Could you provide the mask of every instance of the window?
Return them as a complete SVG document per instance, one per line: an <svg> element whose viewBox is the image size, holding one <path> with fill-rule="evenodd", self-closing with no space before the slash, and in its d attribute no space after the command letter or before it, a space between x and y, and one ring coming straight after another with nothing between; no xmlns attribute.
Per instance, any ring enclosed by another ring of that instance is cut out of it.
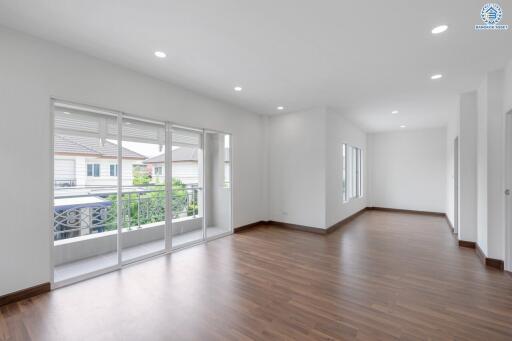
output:
<svg viewBox="0 0 512 341"><path fill-rule="evenodd" d="M100 165L98 164L88 164L87 167L87 176L95 177L99 177L100 175Z"/></svg>
<svg viewBox="0 0 512 341"><path fill-rule="evenodd" d="M114 176L113 177L117 176L118 172L118 169L117 164L111 164L110 167L110 176Z"/></svg>
<svg viewBox="0 0 512 341"><path fill-rule="evenodd" d="M342 161L343 163L342 168L343 178L342 183L343 201L347 202L353 199L363 197L363 174L362 159L363 155L361 149L347 144L343 144L342 149Z"/></svg>
<svg viewBox="0 0 512 341"><path fill-rule="evenodd" d="M159 166L160 167L155 167L154 171L155 175L155 176L159 176L163 175L163 168Z"/></svg>

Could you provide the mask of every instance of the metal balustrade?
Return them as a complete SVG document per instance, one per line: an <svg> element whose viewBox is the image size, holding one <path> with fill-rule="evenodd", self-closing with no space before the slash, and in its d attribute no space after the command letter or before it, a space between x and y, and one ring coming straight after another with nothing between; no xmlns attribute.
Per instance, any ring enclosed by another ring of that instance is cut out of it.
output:
<svg viewBox="0 0 512 341"><path fill-rule="evenodd" d="M54 208L54 222L53 227L55 240L60 240L98 233L117 230L117 192L110 192L106 191L96 194L71 194L57 196ZM127 230L138 229L145 225L165 221L165 202L166 192L164 186L154 186L159 189L138 188L127 192L123 192L121 201L122 205L123 228ZM198 203L200 188L192 186L184 188L173 188L171 200L172 214L173 219L184 218L196 218L199 212Z"/></svg>
<svg viewBox="0 0 512 341"><path fill-rule="evenodd" d="M54 180L54 185L56 188L63 187L75 187L76 185L76 180L74 179L68 179L64 180L60 179L62 180Z"/></svg>

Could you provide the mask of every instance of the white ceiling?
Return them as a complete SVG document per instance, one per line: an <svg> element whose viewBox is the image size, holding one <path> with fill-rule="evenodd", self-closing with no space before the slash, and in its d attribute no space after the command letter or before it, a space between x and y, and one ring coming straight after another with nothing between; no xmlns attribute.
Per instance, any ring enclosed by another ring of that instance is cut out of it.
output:
<svg viewBox="0 0 512 341"><path fill-rule="evenodd" d="M465 0L431 0L427 1L387 0L346 1L342 0L145 0L86 0L0 0L0 24L51 40L113 62L264 114L276 114L278 105L285 105L285 112L326 105L339 109L367 131L395 130L401 123L413 128L444 125L449 114L456 109L456 94L477 88L486 71L502 67L512 56L512 0L500 1L504 11L503 23L511 26L508 32L476 32L473 25L482 23L478 14L485 1ZM438 24L449 24L449 31L434 37L429 31ZM152 54L156 50L166 51L168 58L158 59ZM431 81L429 76L441 72L445 77L438 81ZM243 85L243 92L233 92L234 85ZM392 116L390 112L396 108L401 114Z"/></svg>

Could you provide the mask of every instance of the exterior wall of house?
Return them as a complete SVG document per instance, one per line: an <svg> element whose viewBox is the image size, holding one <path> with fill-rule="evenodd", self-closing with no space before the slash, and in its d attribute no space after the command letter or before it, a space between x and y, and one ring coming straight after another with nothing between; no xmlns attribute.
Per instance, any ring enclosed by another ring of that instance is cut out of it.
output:
<svg viewBox="0 0 512 341"><path fill-rule="evenodd" d="M114 165L118 163L115 159L95 158L79 156L59 155L55 155L55 160L73 160L75 165L75 171L74 178L70 179L76 181L76 186L117 186L117 176L110 176L110 165ZM123 160L123 186L129 186L133 184L133 165L140 164L142 160ZM98 177L87 176L87 164L100 164L100 176ZM55 163L54 173L57 174L66 173L57 167L59 163Z"/></svg>
<svg viewBox="0 0 512 341"><path fill-rule="evenodd" d="M199 168L198 162L190 161L181 161L179 162L173 162L172 173L172 178L177 178L183 181L183 183L187 185L198 184L199 180ZM156 163L152 165L152 182L164 183L165 177L165 167L164 163ZM161 167L162 171L161 175L156 175L155 170L157 167Z"/></svg>
<svg viewBox="0 0 512 341"><path fill-rule="evenodd" d="M110 176L110 164L116 164L116 159L108 159L86 158L85 161L85 172L80 174L85 174L86 178L85 180L86 186L117 186L117 176ZM122 160L122 182L123 186L129 186L133 185L133 166L136 164L141 164L142 160ZM87 164L100 164L100 177L95 177L87 176Z"/></svg>

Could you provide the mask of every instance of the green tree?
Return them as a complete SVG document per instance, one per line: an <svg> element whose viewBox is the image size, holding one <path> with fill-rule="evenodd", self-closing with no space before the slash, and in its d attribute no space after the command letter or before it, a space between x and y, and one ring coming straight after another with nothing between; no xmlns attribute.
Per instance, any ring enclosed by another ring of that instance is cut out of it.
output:
<svg viewBox="0 0 512 341"><path fill-rule="evenodd" d="M141 225L163 221L165 220L165 200L166 194L164 185L152 185L146 187L146 191L142 191L130 193L126 193L122 194L124 226L129 229L136 228ZM191 190L180 179L172 178L172 200L171 205L173 218L198 215L197 191ZM108 231L117 229L117 194L112 194L106 198L113 205L108 209L109 213L105 223L105 231ZM139 179L143 179L142 175ZM137 186L144 186L142 184Z"/></svg>

